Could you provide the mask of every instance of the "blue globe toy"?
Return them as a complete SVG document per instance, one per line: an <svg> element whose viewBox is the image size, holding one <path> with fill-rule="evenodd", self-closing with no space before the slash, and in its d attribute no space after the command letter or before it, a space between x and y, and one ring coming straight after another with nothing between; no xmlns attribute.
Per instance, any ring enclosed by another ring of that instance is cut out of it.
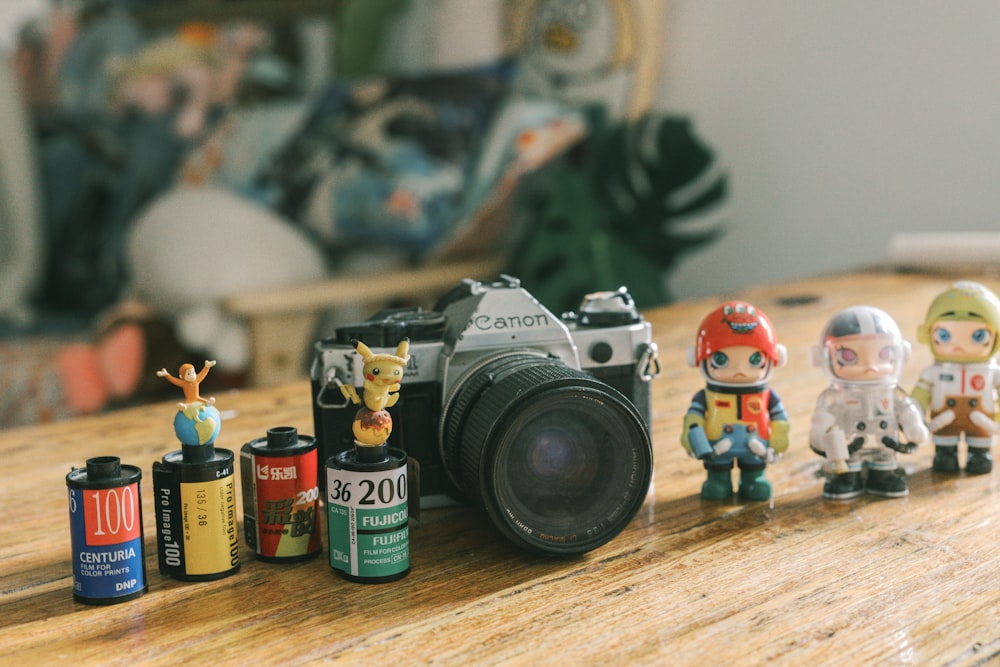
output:
<svg viewBox="0 0 1000 667"><path fill-rule="evenodd" d="M221 416L218 410L213 406L208 406L198 402L194 402L186 408L177 412L174 419L174 429L177 437L183 445L204 445L213 443L218 435L221 427Z"/></svg>

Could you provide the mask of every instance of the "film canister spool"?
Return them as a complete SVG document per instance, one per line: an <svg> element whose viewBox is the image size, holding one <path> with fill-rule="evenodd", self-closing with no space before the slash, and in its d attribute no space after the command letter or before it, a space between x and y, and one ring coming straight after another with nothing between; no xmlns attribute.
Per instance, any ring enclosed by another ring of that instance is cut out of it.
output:
<svg viewBox="0 0 1000 667"><path fill-rule="evenodd" d="M348 580L364 583L377 583L393 581L406 576L410 571L407 487L407 456L402 450L392 449L385 444L376 446L357 446L327 459L327 510L330 565Z"/></svg>
<svg viewBox="0 0 1000 667"><path fill-rule="evenodd" d="M118 457L103 456L87 459L85 468L76 468L66 475L66 483L69 488L69 505L73 560L74 599L89 604L111 604L134 599L147 591L147 585L140 491L141 470L137 466L123 465Z"/></svg>
<svg viewBox="0 0 1000 667"><path fill-rule="evenodd" d="M210 444L198 445L183 444L182 449L170 452L152 465L159 569L160 573L181 580L199 581L223 578L236 572L240 566L239 553L233 452Z"/></svg>
<svg viewBox="0 0 1000 667"><path fill-rule="evenodd" d="M244 537L259 559L270 562L290 562L313 558L321 552L321 540L318 528L319 498L318 450L315 437L299 435L296 428L283 426L269 429L265 438L259 438L246 443L241 449L241 475L244 511Z"/></svg>

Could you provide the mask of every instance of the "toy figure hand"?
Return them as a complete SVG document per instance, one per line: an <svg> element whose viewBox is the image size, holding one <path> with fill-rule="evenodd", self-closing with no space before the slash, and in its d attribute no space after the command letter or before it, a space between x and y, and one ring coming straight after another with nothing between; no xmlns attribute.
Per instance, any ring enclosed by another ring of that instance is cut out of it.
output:
<svg viewBox="0 0 1000 667"><path fill-rule="evenodd" d="M716 455L720 455L724 454L730 450L732 446L732 441L727 438L723 438L713 445L713 450Z"/></svg>
<svg viewBox="0 0 1000 667"><path fill-rule="evenodd" d="M1000 426L991 418L985 413L979 411L975 411L970 414L970 420L976 425L995 434L1000 432Z"/></svg>
<svg viewBox="0 0 1000 667"><path fill-rule="evenodd" d="M926 443L930 438L930 433L926 426L922 422L903 429L911 447L910 451L914 450L921 443Z"/></svg>
<svg viewBox="0 0 1000 667"><path fill-rule="evenodd" d="M158 377L164 377L168 375L168 371L164 368L161 369L155 372Z"/></svg>
<svg viewBox="0 0 1000 667"><path fill-rule="evenodd" d="M768 448L767 444L757 438L751 438L748 443L749 449L756 455L762 458L766 458L768 454Z"/></svg>
<svg viewBox="0 0 1000 667"><path fill-rule="evenodd" d="M831 466L832 470L835 474L844 474L850 471L846 461L842 459L838 459L833 461Z"/></svg>
<svg viewBox="0 0 1000 667"><path fill-rule="evenodd" d="M865 440L863 436L856 436L851 442L847 444L847 450L849 454L853 454L863 447Z"/></svg>
<svg viewBox="0 0 1000 667"><path fill-rule="evenodd" d="M845 462L850 454L844 431L838 427L835 427L823 435L822 441L823 449L827 458L833 461L841 460Z"/></svg>
<svg viewBox="0 0 1000 667"><path fill-rule="evenodd" d="M360 403L361 401L356 389L353 385L341 384L340 389L342 395L356 405Z"/></svg>
<svg viewBox="0 0 1000 667"><path fill-rule="evenodd" d="M916 442L912 442L903 443L887 436L884 436L881 440L882 444L895 451L902 453L911 453L917 449L917 445Z"/></svg>
<svg viewBox="0 0 1000 667"><path fill-rule="evenodd" d="M928 425L930 432L936 432L952 423L955 419L955 415L954 411L949 409L939 414L932 419L931 420Z"/></svg>
<svg viewBox="0 0 1000 667"><path fill-rule="evenodd" d="M918 444L925 442L930 439L930 433L926 425L924 424L922 416L918 416L918 413L906 413L900 421L900 425L904 434L909 441L907 452L915 450Z"/></svg>
<svg viewBox="0 0 1000 667"><path fill-rule="evenodd" d="M789 423L786 421L776 421L771 423L771 436L768 443L772 450L779 455L787 451L789 444Z"/></svg>
<svg viewBox="0 0 1000 667"><path fill-rule="evenodd" d="M703 419L696 415L689 414L685 417L684 424L684 429L681 436L681 442L688 454L700 460L707 460L713 457L714 453L705 433L703 426Z"/></svg>
<svg viewBox="0 0 1000 667"><path fill-rule="evenodd" d="M206 368L210 368L214 367L217 363L217 361L215 360L206 360L204 365Z"/></svg>

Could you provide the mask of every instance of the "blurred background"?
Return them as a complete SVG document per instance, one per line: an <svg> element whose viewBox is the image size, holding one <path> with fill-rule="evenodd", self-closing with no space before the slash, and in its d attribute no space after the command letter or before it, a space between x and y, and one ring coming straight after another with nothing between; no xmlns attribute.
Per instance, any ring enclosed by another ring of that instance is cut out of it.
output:
<svg viewBox="0 0 1000 667"><path fill-rule="evenodd" d="M487 279L500 270L512 273L551 311L572 310L585 292L627 285L643 309L690 297L730 293L756 284L890 263L889 240L904 232L995 230L998 82L997 3L971 0L947 7L927 0L903 3L675 0L0 0L0 376L0 427L71 416L170 395L171 388L154 370L204 358L220 361L209 380L221 386L262 385L305 375L314 340L385 305L433 304L457 265Z"/></svg>
<svg viewBox="0 0 1000 667"><path fill-rule="evenodd" d="M861 266L885 266L891 235L909 232L999 231L1000 132L995 125L1000 101L1000 45L992 33L1000 21L1000 5L984 0L969 0L946 6L927 0L869 3L855 0L803 3L786 0L764 0L752 3L671 0L665 27L663 74L657 101L665 108L689 115L715 148L732 176L728 232L712 245L680 262L671 284L676 295L715 294L748 283L774 281Z"/></svg>

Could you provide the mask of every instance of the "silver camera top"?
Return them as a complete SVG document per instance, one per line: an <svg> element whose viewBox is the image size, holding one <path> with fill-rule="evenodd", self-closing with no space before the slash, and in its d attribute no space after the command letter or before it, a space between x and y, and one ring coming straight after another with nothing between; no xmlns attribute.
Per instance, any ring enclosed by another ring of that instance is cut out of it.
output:
<svg viewBox="0 0 1000 667"><path fill-rule="evenodd" d="M443 311L447 322L439 378L443 383L445 396L473 368L482 364L483 357L523 349L556 358L569 367L579 370L608 366L635 365L640 380L649 381L659 373L655 343L651 339L651 326L641 317L630 294L625 287L612 291L595 292L584 297L579 312L557 317L522 287L518 279L505 275L493 283L465 280L445 300Z"/></svg>
<svg viewBox="0 0 1000 667"><path fill-rule="evenodd" d="M481 360L487 350L503 352L518 348L528 348L559 359L569 367L580 369L580 359L567 326L524 289L516 278L502 275L500 280L492 283L467 280L446 297L443 311L446 323L443 341L441 378L446 394L449 388L468 366Z"/></svg>
<svg viewBox="0 0 1000 667"><path fill-rule="evenodd" d="M406 373L409 382L438 381L442 383L442 394L445 398L470 370L482 365L485 359L515 351L528 351L556 359L576 370L613 366L637 365L637 372L647 381L658 372L649 324L639 315L631 296L624 287L614 291L595 292L584 297L579 312L556 316L523 288L517 278L502 274L498 280L490 282L465 279L438 303L442 322L438 335L421 340L421 336L411 337L410 360ZM328 376L327 381L359 384L361 376L360 362L350 346L322 345L312 377ZM416 318L422 324L429 313L423 311L402 316Z"/></svg>

